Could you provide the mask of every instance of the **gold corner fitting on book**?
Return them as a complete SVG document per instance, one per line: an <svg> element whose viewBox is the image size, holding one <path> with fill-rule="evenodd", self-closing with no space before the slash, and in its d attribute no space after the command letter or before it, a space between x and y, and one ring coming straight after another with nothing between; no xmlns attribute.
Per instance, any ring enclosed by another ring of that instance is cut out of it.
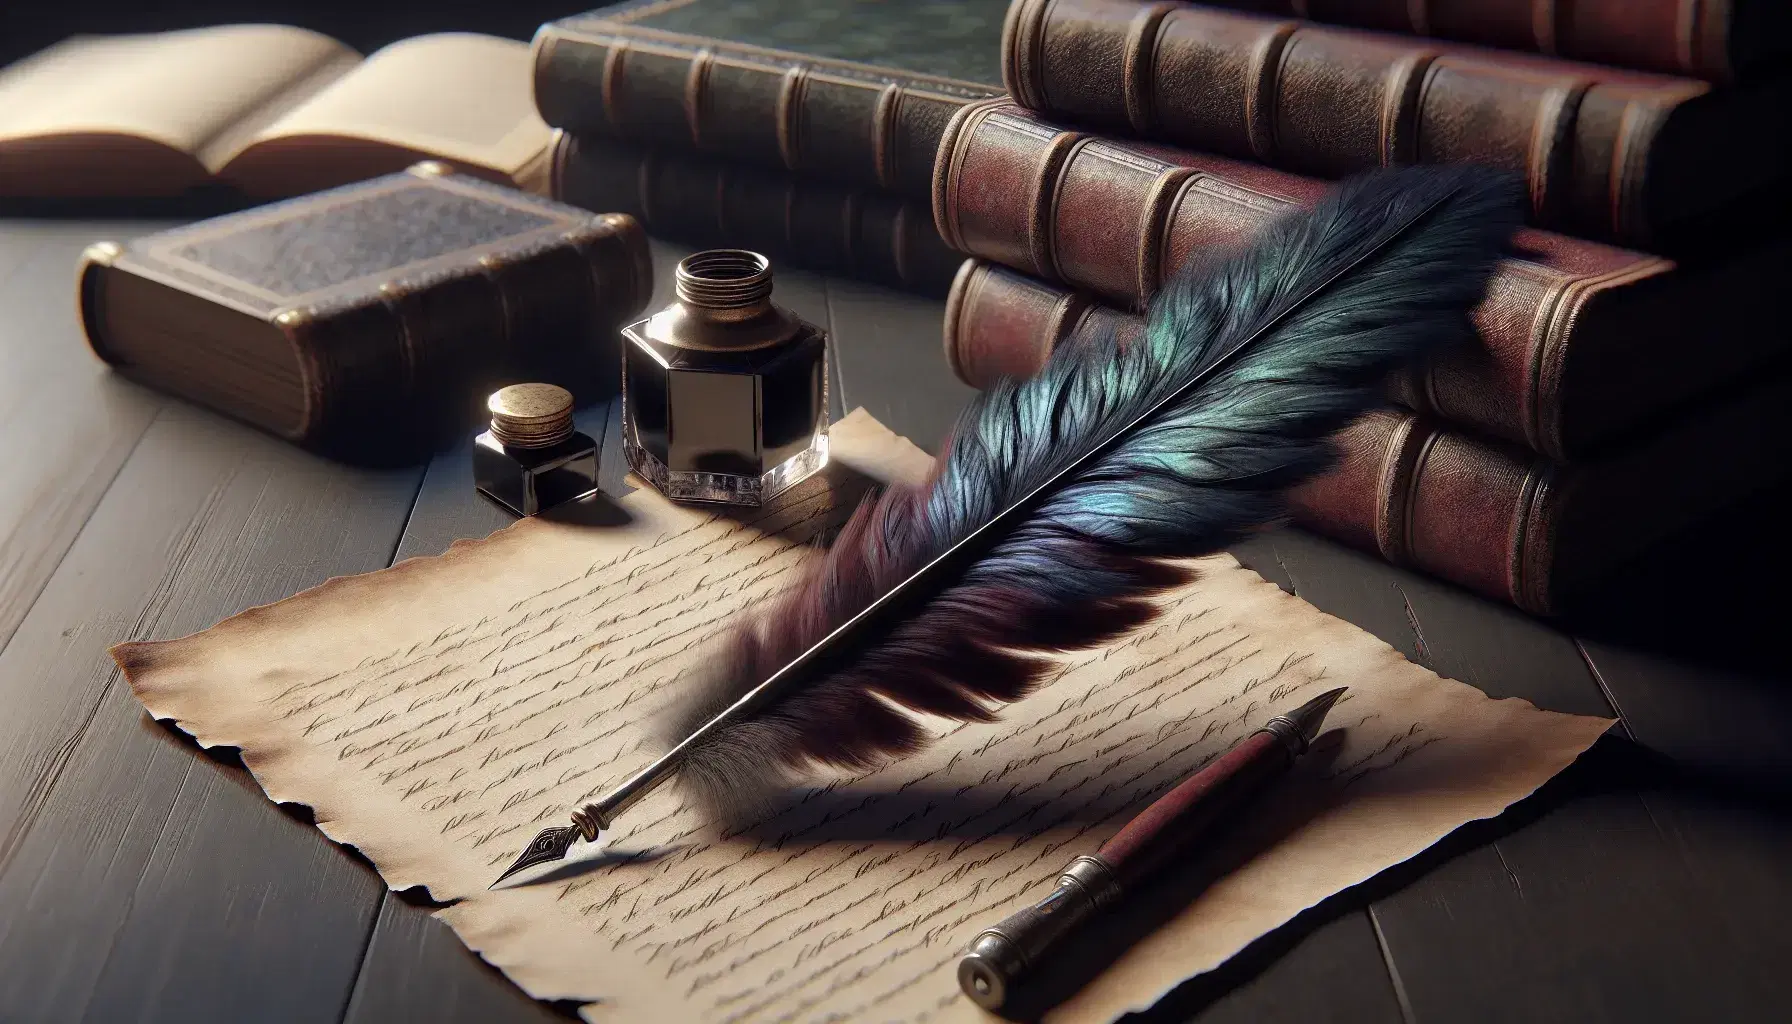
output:
<svg viewBox="0 0 1792 1024"><path fill-rule="evenodd" d="M272 319L275 324L284 329L292 330L301 328L307 324L311 318L309 311L302 309L286 309L275 314Z"/></svg>
<svg viewBox="0 0 1792 1024"><path fill-rule="evenodd" d="M89 265L112 266L123 253L122 244L112 241L98 241L87 246L82 254L77 273L84 273Z"/></svg>

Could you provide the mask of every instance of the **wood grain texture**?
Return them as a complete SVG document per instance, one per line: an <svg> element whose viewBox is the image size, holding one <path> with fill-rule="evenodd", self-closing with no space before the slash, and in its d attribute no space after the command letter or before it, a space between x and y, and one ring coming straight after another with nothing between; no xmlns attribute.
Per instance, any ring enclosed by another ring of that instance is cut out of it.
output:
<svg viewBox="0 0 1792 1024"><path fill-rule="evenodd" d="M1267 1021L1300 1022L1304 1024L1369 1024L1401 1021L1401 1011L1395 988L1386 970L1368 916L1360 909L1351 909L1311 928L1303 918L1261 940L1215 971L1184 983L1146 1012L1122 1019L1137 1024L1167 1024L1172 1021L1198 1021L1202 1024L1256 1024Z"/></svg>
<svg viewBox="0 0 1792 1024"><path fill-rule="evenodd" d="M364 964L344 1019L347 1024L546 1024L569 1019L550 1008L531 999L494 968L486 965L464 946L448 926L426 911L388 894L381 907Z"/></svg>
<svg viewBox="0 0 1792 1024"><path fill-rule="evenodd" d="M10 222L0 234L0 385L0 438L5 439L4 486L0 488L0 647L4 646L164 400L112 374L88 349L78 323L74 297L75 264L83 247L101 238L123 239L165 226L154 222L111 224Z"/></svg>
<svg viewBox="0 0 1792 1024"><path fill-rule="evenodd" d="M1792 691L1784 680L1761 673L1702 667L1658 654L1646 653L1608 641L1581 638L1580 649L1627 725L1629 733L1640 745L1715 783L1780 792L1792 791Z"/></svg>
<svg viewBox="0 0 1792 1024"><path fill-rule="evenodd" d="M375 911L379 882L348 854L269 804L242 771L208 757L146 718L106 653L121 639L182 636L253 605L273 601L337 575L385 566L416 491L418 471L371 473L326 462L190 406L164 408L0 657L0 749L8 760L0 778L0 1004L22 1021L69 1019L331 1021L341 1018Z"/></svg>
<svg viewBox="0 0 1792 1024"><path fill-rule="evenodd" d="M1535 797L1492 822L1468 826L1450 841L1364 890L1367 896L1395 887L1369 907L1416 1019L1564 1021L1664 1019L1738 1019L1792 995L1792 986L1774 968L1788 950L1781 929L1767 924L1792 912L1792 886L1780 881L1792 831L1778 811L1737 805L1661 770L1622 738L1611 738ZM1426 665L1500 696L1518 696L1554 710L1612 714L1574 640L1535 620L1291 530L1267 537L1301 597L1374 630ZM1720 854L1728 862L1721 872L1707 866Z"/></svg>
<svg viewBox="0 0 1792 1024"><path fill-rule="evenodd" d="M1787 999L1783 921L1788 908L1782 880L1771 890L1731 882L1719 872L1765 878L1783 875L1787 852L1783 819L1747 812L1747 830L1719 839L1703 821L1689 821L1684 838L1664 833L1656 806L1659 796L1640 790L1634 767L1598 748L1538 798L1537 819L1444 863L1374 906L1418 1018L1475 1021L1751 1020ZM1732 863L1687 857L1688 847L1706 841ZM1686 804L1696 812L1709 806L1707 794Z"/></svg>

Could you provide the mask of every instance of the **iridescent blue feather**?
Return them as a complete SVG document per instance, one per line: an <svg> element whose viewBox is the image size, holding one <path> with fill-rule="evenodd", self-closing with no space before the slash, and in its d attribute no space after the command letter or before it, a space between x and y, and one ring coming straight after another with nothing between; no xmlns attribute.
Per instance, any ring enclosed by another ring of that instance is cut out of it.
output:
<svg viewBox="0 0 1792 1024"><path fill-rule="evenodd" d="M1190 578L1187 566L1170 561L1211 553L1281 516L1284 492L1330 465L1329 435L1381 401L1382 383L1393 369L1461 338L1501 250L1517 224L1520 198L1514 180L1492 172L1458 166L1379 172L1344 183L1316 207L1269 224L1247 247L1185 267L1153 302L1144 336L1124 346L1111 337L1057 351L1038 375L993 386L966 409L931 481L917 488L892 488L861 508L799 586L738 624L728 656L661 723L667 740L681 739L886 592L1170 396L1232 349L1246 345L1208 380L1054 489L1008 537L849 665L714 733L688 755L681 774L698 795L725 807L821 764L859 770L918 748L926 737L910 711L981 721L1033 690L1046 664L1037 654L1109 643L1155 615L1151 597Z"/></svg>

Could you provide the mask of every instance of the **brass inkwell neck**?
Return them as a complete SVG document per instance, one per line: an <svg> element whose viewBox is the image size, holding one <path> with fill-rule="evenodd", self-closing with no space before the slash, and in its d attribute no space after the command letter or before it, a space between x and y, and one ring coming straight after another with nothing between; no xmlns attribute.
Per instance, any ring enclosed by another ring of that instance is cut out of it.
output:
<svg viewBox="0 0 1792 1024"><path fill-rule="evenodd" d="M701 351L734 352L766 348L788 340L799 331L799 321L771 302L773 276L769 260L761 254L739 249L717 249L695 253L678 262L675 272L675 301L649 319L644 332L650 340L678 348Z"/></svg>

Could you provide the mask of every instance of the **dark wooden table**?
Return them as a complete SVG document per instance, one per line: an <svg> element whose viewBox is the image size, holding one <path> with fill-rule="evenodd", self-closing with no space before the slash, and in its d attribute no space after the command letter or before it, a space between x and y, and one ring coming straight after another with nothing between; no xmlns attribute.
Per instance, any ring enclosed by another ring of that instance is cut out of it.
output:
<svg viewBox="0 0 1792 1024"><path fill-rule="evenodd" d="M569 1008L536 1005L475 957L407 893L388 893L366 862L307 826L305 809L271 805L230 757L207 754L146 718L105 652L122 639L178 636L337 575L370 571L503 526L506 515L473 495L464 448L420 468L375 472L334 464L111 375L86 350L73 315L72 268L84 243L148 231L159 224L0 220L0 1020L486 1022L563 1019ZM1677 629L1724 594L1689 594L1684 614L1649 603L1641 641L1580 637L1305 535L1285 530L1240 547L1239 557L1285 589L1360 625L1440 673L1561 711L1621 716L1623 724L1563 776L1498 819L1469 826L1426 855L1312 910L1213 974L1185 985L1151 1012L1152 1019L1219 1021L1685 1021L1786 1019L1792 1000L1792 825L1782 799L1792 775L1792 703L1770 671L1712 667L1753 644L1781 610L1742 600L1701 639ZM778 299L835 333L837 410L861 406L924 447L935 445L966 395L939 357L939 304L855 283L785 271ZM620 486L612 411L586 410L586 429L607 431L605 473ZM1714 560L1747 567L1750 545L1727 532L1713 539Z"/></svg>

